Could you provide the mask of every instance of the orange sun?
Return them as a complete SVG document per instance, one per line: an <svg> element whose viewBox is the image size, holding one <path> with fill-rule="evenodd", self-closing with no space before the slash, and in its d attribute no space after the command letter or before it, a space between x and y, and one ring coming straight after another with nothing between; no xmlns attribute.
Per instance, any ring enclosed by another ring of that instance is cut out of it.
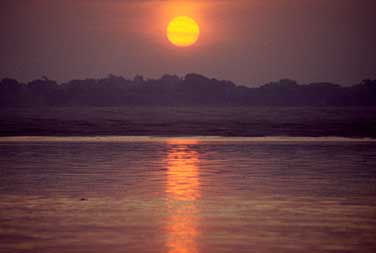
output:
<svg viewBox="0 0 376 253"><path fill-rule="evenodd" d="M198 23L193 19L187 16L180 16L171 20L167 27L166 31L168 40L174 45L180 47L187 47L195 44L198 40L200 33L200 29Z"/></svg>

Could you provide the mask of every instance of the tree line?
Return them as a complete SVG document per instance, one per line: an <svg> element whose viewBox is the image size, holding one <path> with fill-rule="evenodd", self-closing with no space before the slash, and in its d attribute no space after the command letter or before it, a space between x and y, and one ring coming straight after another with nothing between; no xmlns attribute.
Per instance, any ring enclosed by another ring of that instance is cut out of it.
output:
<svg viewBox="0 0 376 253"><path fill-rule="evenodd" d="M165 75L158 79L150 79L146 80L140 75L131 80L120 76L110 75L104 78L94 79L74 80L60 84L45 77L26 83L21 83L14 79L6 78L0 82L0 107L43 106L376 106L376 80L367 79L357 84L347 87L331 83L320 83L300 84L293 80L285 79L265 84L255 88L236 85L232 82L208 78L197 74L187 74L184 78L174 75Z"/></svg>

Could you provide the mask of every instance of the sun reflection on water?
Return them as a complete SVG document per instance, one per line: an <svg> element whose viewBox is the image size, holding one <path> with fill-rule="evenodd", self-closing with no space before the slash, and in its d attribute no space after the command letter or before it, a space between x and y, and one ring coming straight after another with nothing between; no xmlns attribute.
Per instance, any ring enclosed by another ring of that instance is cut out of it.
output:
<svg viewBox="0 0 376 253"><path fill-rule="evenodd" d="M197 243L199 216L199 212L196 201L200 196L199 166L198 168L199 159L197 152L191 149L191 145L196 144L195 141L190 140L186 142L182 141L177 142L173 141L168 142L169 148L167 159L167 175L166 190L169 214L167 225L167 241L166 245L169 253L198 253Z"/></svg>

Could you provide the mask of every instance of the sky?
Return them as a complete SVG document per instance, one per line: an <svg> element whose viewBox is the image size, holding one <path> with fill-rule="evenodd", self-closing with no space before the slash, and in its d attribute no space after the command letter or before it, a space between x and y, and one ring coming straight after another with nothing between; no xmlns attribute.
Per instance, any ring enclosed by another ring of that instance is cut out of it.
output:
<svg viewBox="0 0 376 253"><path fill-rule="evenodd" d="M199 73L213 78L231 80L239 84L253 86L284 78L294 79L302 83L315 82L333 82L346 85L356 83L366 78L376 78L376 1L372 0L203 0L189 1L155 0L0 0L0 78L9 77L24 81L29 81L44 76L62 82L74 79L103 77L111 73L129 78L139 74L149 78L157 78L165 74L174 74ZM190 16L198 22L201 32L198 42L193 46L186 48L175 47L166 38L166 26L172 18L183 15Z"/></svg>

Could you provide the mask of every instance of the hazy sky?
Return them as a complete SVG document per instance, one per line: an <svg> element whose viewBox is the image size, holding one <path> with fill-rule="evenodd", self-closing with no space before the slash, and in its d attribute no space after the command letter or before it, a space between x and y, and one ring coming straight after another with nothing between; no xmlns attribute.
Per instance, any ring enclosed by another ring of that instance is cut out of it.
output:
<svg viewBox="0 0 376 253"><path fill-rule="evenodd" d="M131 78L138 73L148 77L158 77L164 73L179 74L194 72L221 79L230 79L240 84L253 85L288 77L302 82L321 81L330 81L344 84L357 82L367 77L376 78L376 0L200 0L192 1L146 0L0 0L0 78L13 77L25 82L45 75L62 82L70 79L105 76L110 73ZM201 36L197 44L189 48L176 48L167 41L165 33L166 26L173 16L187 15L197 20L201 29Z"/></svg>

